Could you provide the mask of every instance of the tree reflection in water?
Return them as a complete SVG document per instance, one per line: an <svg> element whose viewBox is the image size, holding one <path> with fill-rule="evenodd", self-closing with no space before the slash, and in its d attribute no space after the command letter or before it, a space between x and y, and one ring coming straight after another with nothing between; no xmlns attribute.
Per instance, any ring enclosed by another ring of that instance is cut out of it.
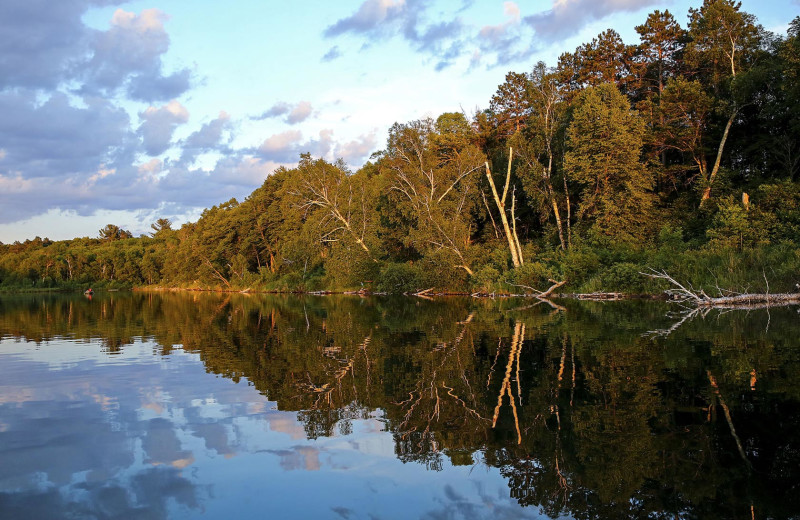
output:
<svg viewBox="0 0 800 520"><path fill-rule="evenodd" d="M24 296L0 299L0 334L38 342L58 337L100 338L109 356L118 353L137 338L152 338L165 356L177 348L200 355L207 371L237 381L244 377L283 411L296 411L309 439L352 433L355 420L378 416L394 440L396 457L438 471L447 459L451 464L497 467L507 480L511 497L552 517L597 518L727 517L790 518L800 510L800 409L800 351L796 344L800 326L793 309L702 314L673 327L664 304L637 302L568 302L548 308L511 300L379 298L137 293L98 296L92 301L64 296Z"/></svg>

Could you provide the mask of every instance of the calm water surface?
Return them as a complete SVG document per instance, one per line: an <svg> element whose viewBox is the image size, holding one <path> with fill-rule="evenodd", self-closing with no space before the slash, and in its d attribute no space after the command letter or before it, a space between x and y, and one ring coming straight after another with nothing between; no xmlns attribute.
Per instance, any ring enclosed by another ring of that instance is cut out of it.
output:
<svg viewBox="0 0 800 520"><path fill-rule="evenodd" d="M679 307L647 302L560 302L561 308L525 300L421 299L245 295L108 293L89 299L79 295L0 296L0 518L365 518L479 519L484 518L800 518L800 317L795 308L684 315Z"/></svg>

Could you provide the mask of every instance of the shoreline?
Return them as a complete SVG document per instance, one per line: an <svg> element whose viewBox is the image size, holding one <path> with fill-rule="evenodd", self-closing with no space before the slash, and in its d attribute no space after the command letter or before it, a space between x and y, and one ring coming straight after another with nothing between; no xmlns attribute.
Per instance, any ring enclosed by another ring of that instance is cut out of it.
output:
<svg viewBox="0 0 800 520"><path fill-rule="evenodd" d="M695 301L679 298L667 291L659 294L610 292L576 293L552 293L544 297L535 294L515 293L450 292L446 291L435 292L430 289L414 293L395 293L361 290L333 290L303 291L248 289L241 290L222 288L139 286L127 288L97 289L93 293L138 292L197 292L254 295L259 294L309 296L327 296L340 295L366 297L371 296L396 296L413 297L429 300L436 298L459 297L466 297L482 299L505 299L516 298L534 300L548 304L560 310L566 310L562 307L554 304L552 300L572 300L605 302L643 300L677 303L692 307L696 310L717 308L722 309L742 309L742 310L800 305L800 294L793 294L791 299L781 300L773 297L786 295L760 294L747 294L748 299L735 302L726 301L714 302L712 298L707 301ZM26 294L83 293L83 289L53 288L0 290L0 295Z"/></svg>

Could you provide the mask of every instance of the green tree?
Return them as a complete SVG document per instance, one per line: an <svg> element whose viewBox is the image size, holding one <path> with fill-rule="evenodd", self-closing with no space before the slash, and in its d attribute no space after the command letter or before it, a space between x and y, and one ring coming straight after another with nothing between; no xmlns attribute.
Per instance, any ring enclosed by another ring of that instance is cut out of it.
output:
<svg viewBox="0 0 800 520"><path fill-rule="evenodd" d="M713 165L708 173L703 179L705 185L701 201L709 199L712 187L719 172L724 149L732 126L742 106L746 101L746 89L741 88L741 82L737 82L737 78L748 71L755 63L763 36L762 29L756 24L754 15L740 11L741 3L733 0L705 0L700 8L691 8L689 14L689 42L686 47L686 61L700 77L702 82L715 97L717 111L726 119L719 140Z"/></svg>
<svg viewBox="0 0 800 520"><path fill-rule="evenodd" d="M577 99L572 121L567 132L569 150L565 157L565 168L571 177L583 186L579 210L580 218L593 220L593 227L603 234L630 241L638 240L644 237L651 226L653 213L652 180L648 172L640 160L644 125L637 113L630 109L628 101L612 83L585 90Z"/></svg>
<svg viewBox="0 0 800 520"><path fill-rule="evenodd" d="M164 231L172 231L172 223L169 219L165 218L159 218L155 223L151 224L151 229L154 229L150 236L155 236L159 234L159 232Z"/></svg>
<svg viewBox="0 0 800 520"><path fill-rule="evenodd" d="M293 193L297 198L297 203L303 210L307 220L310 214L317 213L319 217L317 223L320 241L328 243L338 241L343 237L354 242L368 254L372 254L367 244L368 234L373 231L374 208L371 204L372 197L368 190L370 184L363 182L355 182L342 160L333 165L321 159L312 160L309 154L303 154L298 167L299 184Z"/></svg>
<svg viewBox="0 0 800 520"><path fill-rule="evenodd" d="M530 103L528 76L521 73L510 72L506 74L504 83L500 85L490 101L490 110L495 119L495 126L497 134L503 138L507 138L526 127L531 110Z"/></svg>
<svg viewBox="0 0 800 520"><path fill-rule="evenodd" d="M99 238L103 240L110 241L125 239L128 239L133 237L132 233L117 226L112 224L108 224L103 228L99 230Z"/></svg>
<svg viewBox="0 0 800 520"><path fill-rule="evenodd" d="M677 76L680 69L680 56L685 45L686 33L668 10L662 12L657 10L650 14L644 24L637 26L636 30L640 37L640 42L636 51L636 59L638 67L637 89L646 96L650 94L661 94L668 80Z"/></svg>
<svg viewBox="0 0 800 520"><path fill-rule="evenodd" d="M422 253L446 252L451 265L472 274L468 251L471 246L471 213L476 204L476 178L486 159L475 144L452 146L454 136L447 133L460 125L452 125L452 118L448 116L445 120L447 124L438 126L432 119L420 120L405 124L395 124L390 130L388 146L379 164L382 172L387 176L390 190L397 205L397 216L404 219L409 227L406 243Z"/></svg>
<svg viewBox="0 0 800 520"><path fill-rule="evenodd" d="M703 179L707 179L709 175L707 160L706 131L714 103L698 81L691 81L678 77L668 81L660 100L657 121L653 133L653 144L657 153L677 152L682 159L670 170L694 171ZM678 188L678 175L671 176L674 190ZM686 166L687 161L690 166Z"/></svg>

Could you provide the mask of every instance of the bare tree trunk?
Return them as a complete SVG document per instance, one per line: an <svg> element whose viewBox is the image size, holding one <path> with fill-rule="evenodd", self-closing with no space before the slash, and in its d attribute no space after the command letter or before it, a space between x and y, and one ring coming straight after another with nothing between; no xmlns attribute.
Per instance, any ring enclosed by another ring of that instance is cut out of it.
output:
<svg viewBox="0 0 800 520"><path fill-rule="evenodd" d="M567 181L566 174L565 174L563 179L565 192L565 200L567 223L567 247L571 249L571 213L570 200Z"/></svg>
<svg viewBox="0 0 800 520"><path fill-rule="evenodd" d="M552 168L552 157L551 153L548 153L548 164L546 174L546 185L553 209L558 231L560 243L562 250L566 250L566 245L564 237L563 227L560 213L557 201L551 180ZM565 189L566 187L566 180L565 182Z"/></svg>
<svg viewBox="0 0 800 520"><path fill-rule="evenodd" d="M454 267L458 268L462 268L471 276L474 274L472 270L466 265L455 265Z"/></svg>
<svg viewBox="0 0 800 520"><path fill-rule="evenodd" d="M518 257L521 265L524 265L524 260L520 241L518 237L516 226L515 211L515 192L512 196L512 206L511 210L512 222L512 228L514 240L517 251Z"/></svg>
<svg viewBox="0 0 800 520"><path fill-rule="evenodd" d="M499 231L496 224L487 201L483 190L481 190L481 192L482 198L488 214L492 223L493 229L495 233L496 238L499 238Z"/></svg>
<svg viewBox="0 0 800 520"><path fill-rule="evenodd" d="M510 174L513 150L510 147L509 156L509 165L502 199L500 198L495 185L488 162L485 163L486 173L496 204L500 213L501 219L508 243L512 258L512 262L515 268L523 264L521 254L521 250L518 246L518 240L515 240L515 234L512 230L508 222L505 209L505 200L510 182ZM512 209L512 219L514 218Z"/></svg>
<svg viewBox="0 0 800 520"><path fill-rule="evenodd" d="M714 165L710 174L707 180L707 185L704 190L702 195L701 204L710 198L711 190L714 181L718 173L720 165L724 147L728 137L730 129L739 110L735 108L731 114L726 124L718 149Z"/></svg>
<svg viewBox="0 0 800 520"><path fill-rule="evenodd" d="M222 280L230 289L231 285L229 282L219 271L215 269L209 260L205 257L203 257L203 259L206 264L214 273L220 280Z"/></svg>

